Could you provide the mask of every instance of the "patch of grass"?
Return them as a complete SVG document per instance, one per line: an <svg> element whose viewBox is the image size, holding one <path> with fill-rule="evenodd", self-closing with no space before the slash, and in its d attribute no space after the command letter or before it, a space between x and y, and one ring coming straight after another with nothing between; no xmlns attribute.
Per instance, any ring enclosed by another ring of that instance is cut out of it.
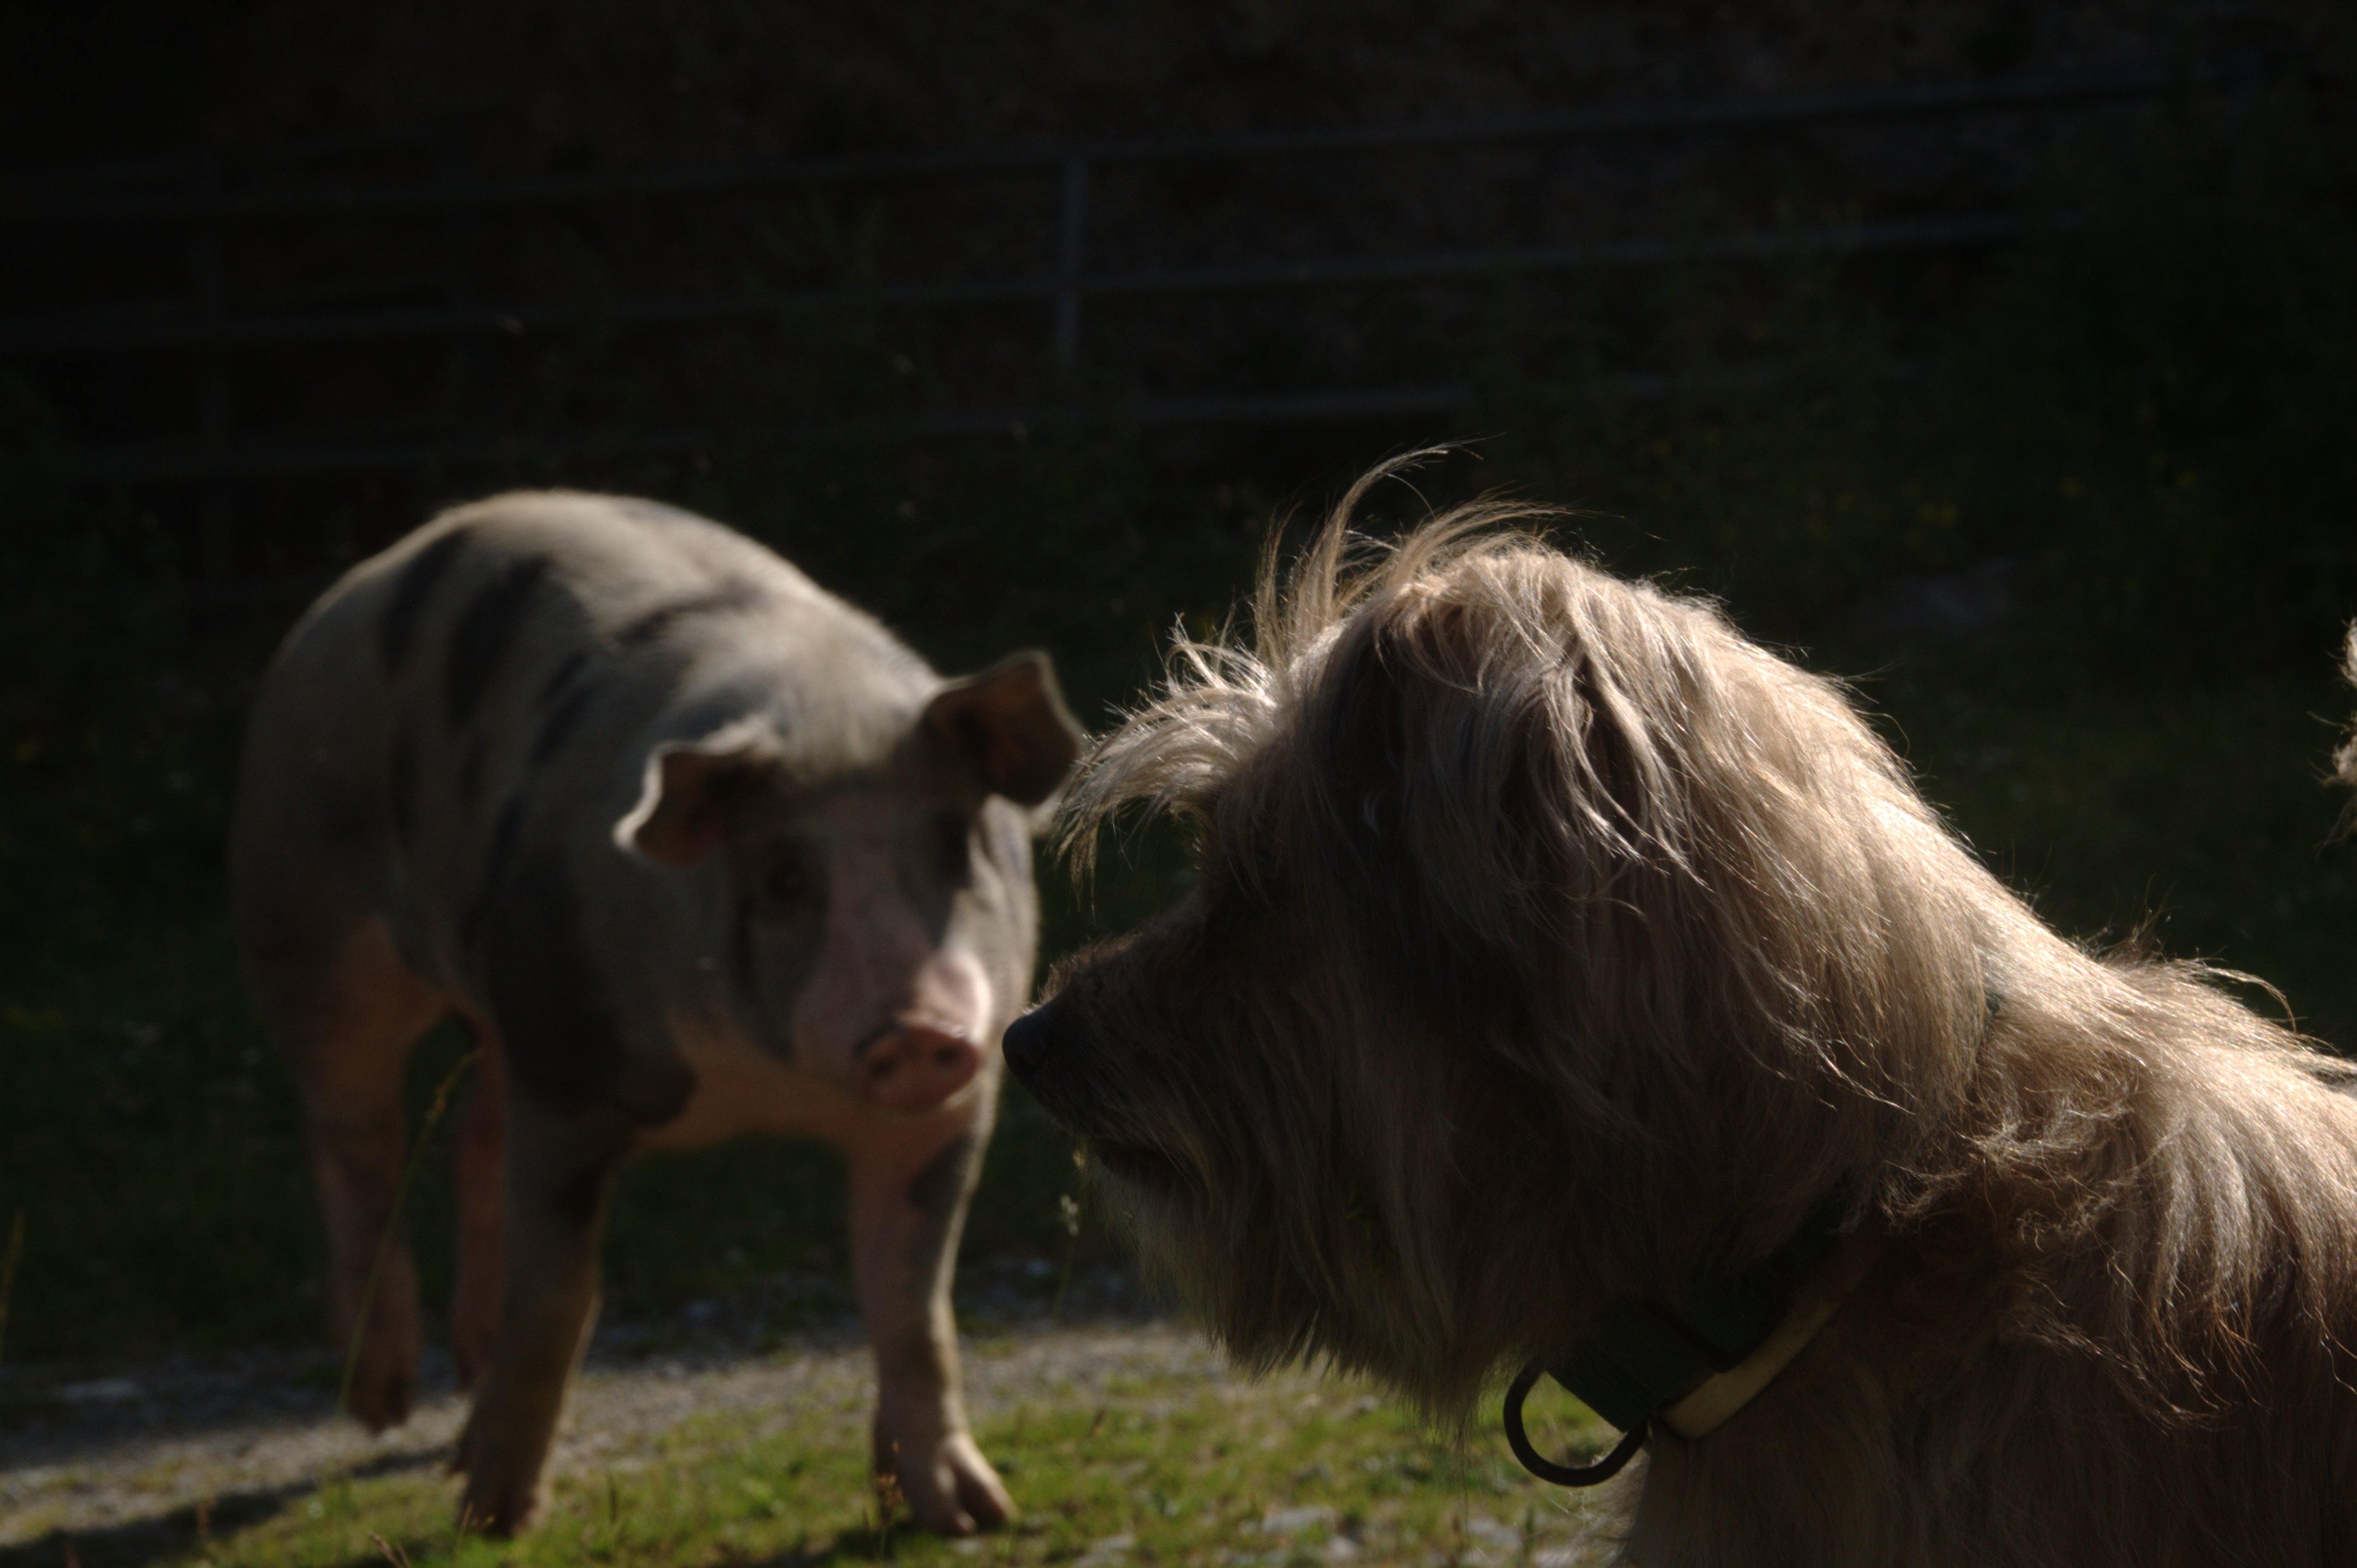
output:
<svg viewBox="0 0 2357 1568"><path fill-rule="evenodd" d="M560 1477L544 1526L519 1543L460 1537L451 1521L451 1483L418 1471L329 1482L261 1521L148 1560L192 1568L357 1568L361 1563L688 1568L700 1564L893 1561L917 1564L1304 1564L1341 1562L1568 1564L1605 1560L1587 1536L1599 1523L1592 1494L1562 1492L1529 1478L1506 1452L1491 1401L1461 1446L1436 1436L1397 1406L1352 1384L1292 1374L1254 1384L1171 1377L1114 1382L1094 1401L1028 1403L982 1425L977 1437L1001 1466L1024 1514L1008 1531L958 1544L919 1533L871 1487L859 1424L817 1411L782 1418L733 1414L695 1419L618 1466ZM1566 1395L1534 1398L1534 1436L1550 1451L1593 1455L1611 1434Z"/></svg>

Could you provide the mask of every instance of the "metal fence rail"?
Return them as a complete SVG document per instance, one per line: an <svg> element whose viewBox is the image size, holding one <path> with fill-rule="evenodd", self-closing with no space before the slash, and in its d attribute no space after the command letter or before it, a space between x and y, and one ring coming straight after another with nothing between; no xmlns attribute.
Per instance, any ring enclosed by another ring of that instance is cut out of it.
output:
<svg viewBox="0 0 2357 1568"><path fill-rule="evenodd" d="M762 319L792 311L1227 294L1317 286L1446 281L1512 274L1774 256L1813 252L1952 248L2009 240L2024 226L2018 213L1987 212L1934 218L1762 231L1697 241L1635 240L1608 242L1332 257L1255 265L1117 274L900 283L716 298L627 298L595 306L490 306L240 317L117 321L0 317L0 354L75 356L209 350L451 336L510 337L591 328L715 325Z"/></svg>
<svg viewBox="0 0 2357 1568"><path fill-rule="evenodd" d="M445 339L519 338L600 328L671 329L759 321L802 312L1046 306L1049 360L1067 378L1081 365L1088 302L1458 282L1526 274L1834 252L1932 250L1992 245L2021 231L2019 213L1986 210L1732 233L1706 239L1503 245L1186 267L1096 271L1088 266L1092 187L1102 169L1153 163L1399 154L1479 146L1790 129L1822 124L2098 108L2148 101L2220 82L2161 70L1573 112L1461 123L1366 126L868 156L627 174L501 179L436 177L407 185L324 183L245 190L224 187L217 158L191 158L189 189L125 195L22 181L0 188L0 230L18 244L38 234L102 230L180 236L195 286L183 303L0 316L0 355L32 366L188 355L209 366L190 440L93 445L76 454L75 467L89 478L145 484L493 462L594 451L703 451L725 437L711 432L381 441L328 433L231 439L222 366L241 353ZM541 301L235 314L223 306L223 239L245 223L440 217L457 212L739 196L781 189L977 180L1010 176L1054 179L1053 269L1012 275L905 279L722 296L626 295L594 305ZM1057 404L921 413L890 426L919 435L959 435L1078 417L1152 424L1340 418L1446 411L1466 401L1461 385L1436 384L1138 399L1115 407ZM779 439L831 439L875 428L857 421L810 424L765 433Z"/></svg>
<svg viewBox="0 0 2357 1568"><path fill-rule="evenodd" d="M438 181L403 189L333 185L262 191L217 190L129 197L62 194L37 180L0 186L0 226L179 223L290 216L445 211L457 209L593 203L640 198L725 195L769 188L934 179L1119 164L1400 151L1494 144L1787 128L1851 120L1886 120L2022 109L2061 109L2153 99L2184 88L2215 83L2216 77L2152 69L2084 75L1938 84L1530 114L1469 121L1108 140L999 148L954 149L788 160L774 163L616 174Z"/></svg>

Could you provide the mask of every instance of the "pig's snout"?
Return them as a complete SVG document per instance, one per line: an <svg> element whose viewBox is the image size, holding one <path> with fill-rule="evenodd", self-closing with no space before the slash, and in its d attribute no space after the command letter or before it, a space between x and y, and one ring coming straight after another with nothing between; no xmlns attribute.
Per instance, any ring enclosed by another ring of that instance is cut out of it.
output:
<svg viewBox="0 0 2357 1568"><path fill-rule="evenodd" d="M978 1074L984 1060L983 1048L964 1029L917 1023L894 1024L870 1038L856 1056L854 1085L866 1099L886 1110L915 1113L932 1109L965 1087Z"/></svg>

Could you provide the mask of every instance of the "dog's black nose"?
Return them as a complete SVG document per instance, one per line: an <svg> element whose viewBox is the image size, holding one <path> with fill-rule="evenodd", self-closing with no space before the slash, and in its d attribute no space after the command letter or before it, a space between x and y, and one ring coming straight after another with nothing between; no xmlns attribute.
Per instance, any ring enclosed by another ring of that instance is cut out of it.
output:
<svg viewBox="0 0 2357 1568"><path fill-rule="evenodd" d="M1006 1058L1016 1077L1028 1087L1053 1050L1060 1022L1060 1005L1052 1000L1013 1021L1006 1030L1002 1038Z"/></svg>

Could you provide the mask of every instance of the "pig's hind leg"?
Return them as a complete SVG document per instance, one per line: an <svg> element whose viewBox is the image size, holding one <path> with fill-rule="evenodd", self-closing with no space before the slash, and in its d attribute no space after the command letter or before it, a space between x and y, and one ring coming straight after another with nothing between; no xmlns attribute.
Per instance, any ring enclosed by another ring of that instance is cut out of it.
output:
<svg viewBox="0 0 2357 1568"><path fill-rule="evenodd" d="M965 1101L970 1109L894 1127L873 1142L849 1146L856 1283L877 1369L878 1400L874 1435L877 1473L894 1477L919 1525L938 1534L962 1536L1005 1523L1015 1511L1005 1487L972 1437L963 1408L951 1285L964 1213L988 1135L995 1096L987 1086Z"/></svg>
<svg viewBox="0 0 2357 1568"><path fill-rule="evenodd" d="M460 1390L473 1390L488 1369L498 1328L504 1268L506 1067L495 1030L485 1021L468 1019L477 1047L471 1084L454 1144L454 1181L457 1200L457 1275L451 1312L451 1346L456 1380Z"/></svg>
<svg viewBox="0 0 2357 1568"><path fill-rule="evenodd" d="M522 1090L507 1098L508 1174L504 1283L499 1294L497 1331L451 1467L465 1474L461 1526L496 1536L515 1533L530 1524L542 1505L542 1477L567 1390L597 1315L598 1301L597 1250L617 1168L634 1133L626 1119L593 1111L554 1112Z"/></svg>
<svg viewBox="0 0 2357 1568"><path fill-rule="evenodd" d="M421 1345L414 1266L397 1210L407 1150L403 1102L404 1070L411 1045L447 1009L447 1002L403 962L383 920L371 916L336 934L298 919L242 921L247 964L265 1022L300 1081L310 1161L329 1240L330 1334L348 1359L349 1409L371 1432L404 1423L414 1404Z"/></svg>

